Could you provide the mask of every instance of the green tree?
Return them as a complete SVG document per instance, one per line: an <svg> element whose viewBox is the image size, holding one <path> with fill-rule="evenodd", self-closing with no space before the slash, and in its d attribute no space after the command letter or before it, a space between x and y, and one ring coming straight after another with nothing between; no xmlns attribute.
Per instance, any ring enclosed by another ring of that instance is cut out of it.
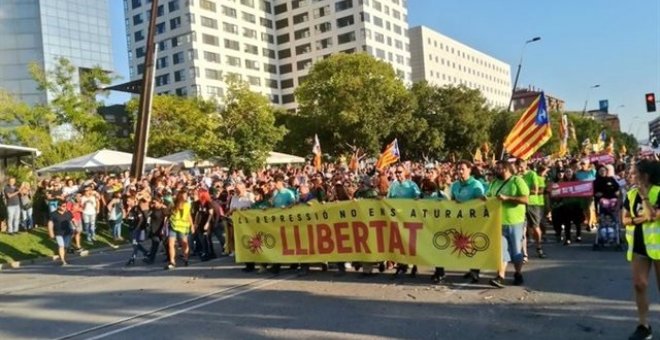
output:
<svg viewBox="0 0 660 340"><path fill-rule="evenodd" d="M268 155L281 140L287 131L283 126L276 125L275 111L268 98L249 89L249 85L245 82L230 76L225 79L228 89L223 108L220 112L220 122L216 132L225 144L216 150L216 155L226 162L228 166L247 169L255 169L263 166Z"/></svg>
<svg viewBox="0 0 660 340"><path fill-rule="evenodd" d="M213 156L222 145L220 138L217 133L220 124L217 112L217 103L193 97L182 97L171 95L158 95L153 98L149 133L148 152L149 156L159 157L186 150L192 150L199 159L206 159ZM127 105L127 111L136 117L139 106L139 100L135 97Z"/></svg>
<svg viewBox="0 0 660 340"><path fill-rule="evenodd" d="M324 152L336 155L349 151L349 145L354 145L371 154L377 154L389 139L404 131L403 123L412 120L412 101L409 93L390 65L364 53L350 54L339 53L314 64L305 80L295 91L296 98L299 105L297 113L301 118L287 118L296 121L297 125L286 125L292 131L283 144L288 151L301 151L307 153L311 152L311 143L300 143L310 141L314 134L319 135Z"/></svg>

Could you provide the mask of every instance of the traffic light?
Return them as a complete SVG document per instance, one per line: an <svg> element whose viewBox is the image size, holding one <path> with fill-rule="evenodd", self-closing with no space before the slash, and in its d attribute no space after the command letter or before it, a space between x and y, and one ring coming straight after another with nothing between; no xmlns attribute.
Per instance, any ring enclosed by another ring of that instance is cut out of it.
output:
<svg viewBox="0 0 660 340"><path fill-rule="evenodd" d="M645 96L645 97L647 112L655 112L656 110L656 103L655 94L653 93L647 93Z"/></svg>

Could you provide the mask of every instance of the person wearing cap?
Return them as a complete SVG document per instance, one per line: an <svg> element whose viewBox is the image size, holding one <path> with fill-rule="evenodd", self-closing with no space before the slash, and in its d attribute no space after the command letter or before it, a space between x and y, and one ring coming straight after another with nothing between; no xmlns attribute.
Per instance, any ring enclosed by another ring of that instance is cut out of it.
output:
<svg viewBox="0 0 660 340"><path fill-rule="evenodd" d="M48 224L48 229L49 237L56 240L58 247L58 252L61 263L64 267L68 264L66 260L66 250L69 246L73 230L72 224L73 216L66 208L66 202L63 200L59 200L57 204L57 208L50 216Z"/></svg>

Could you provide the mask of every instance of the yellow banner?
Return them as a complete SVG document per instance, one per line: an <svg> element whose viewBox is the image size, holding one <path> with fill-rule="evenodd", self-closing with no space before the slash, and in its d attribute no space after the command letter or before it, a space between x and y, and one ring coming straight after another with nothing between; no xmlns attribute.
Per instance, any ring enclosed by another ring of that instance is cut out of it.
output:
<svg viewBox="0 0 660 340"><path fill-rule="evenodd" d="M365 200L294 206L288 209L246 210L234 212L232 217L235 233L237 262L277 263L364 262L393 261L400 263L428 266L441 266L452 270L486 269L496 270L501 262L501 204L493 198L486 201L479 200L463 203L444 201L398 199L380 200Z"/></svg>

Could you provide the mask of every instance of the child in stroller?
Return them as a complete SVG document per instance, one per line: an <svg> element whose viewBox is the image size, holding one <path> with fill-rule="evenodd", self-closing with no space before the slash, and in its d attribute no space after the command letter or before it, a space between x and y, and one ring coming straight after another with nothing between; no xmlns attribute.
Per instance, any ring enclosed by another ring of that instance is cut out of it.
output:
<svg viewBox="0 0 660 340"><path fill-rule="evenodd" d="M607 246L615 246L617 250L622 249L621 240L621 230L622 230L619 217L619 205L617 199L611 199L601 198L598 202L598 226L597 233L593 247L594 250L598 250Z"/></svg>

